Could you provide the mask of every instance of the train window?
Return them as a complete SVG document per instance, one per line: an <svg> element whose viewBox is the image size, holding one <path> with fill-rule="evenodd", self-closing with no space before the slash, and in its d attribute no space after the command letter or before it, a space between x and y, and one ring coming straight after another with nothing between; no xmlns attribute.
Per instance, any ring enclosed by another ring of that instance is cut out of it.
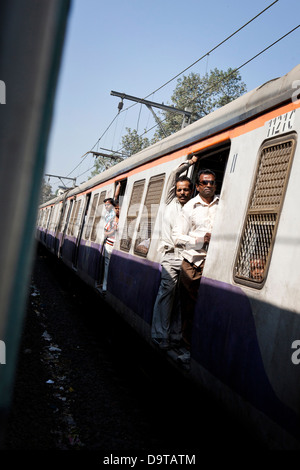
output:
<svg viewBox="0 0 300 470"><path fill-rule="evenodd" d="M41 227L43 227L44 213L45 213L43 209L40 210L39 225Z"/></svg>
<svg viewBox="0 0 300 470"><path fill-rule="evenodd" d="M64 220L65 222L66 215L67 203L68 202L64 201L61 203L62 205L60 213L60 217L57 231L58 231L59 234L62 230Z"/></svg>
<svg viewBox="0 0 300 470"><path fill-rule="evenodd" d="M48 210L47 224L46 227L47 233L50 229L50 225L53 208L53 206L51 206Z"/></svg>
<svg viewBox="0 0 300 470"><path fill-rule="evenodd" d="M73 204L72 210L68 226L67 230L67 234L70 235L72 231L72 229L74 222L74 213L75 215L77 201L75 201L75 204Z"/></svg>
<svg viewBox="0 0 300 470"><path fill-rule="evenodd" d="M193 198L197 193L195 185L197 178L198 173L201 169L205 169L207 168L211 170L216 174L216 178L217 186L216 194L220 194L227 163L230 150L230 142L227 142L220 145L215 146L197 154L198 158L198 161L194 167L193 172L191 177L194 184L194 191Z"/></svg>
<svg viewBox="0 0 300 470"><path fill-rule="evenodd" d="M125 178L124 180L118 181L115 186L115 199L118 199L121 207L123 199L125 193L127 182L127 181ZM120 187L117 192L118 183L119 185L120 183Z"/></svg>
<svg viewBox="0 0 300 470"><path fill-rule="evenodd" d="M90 235L93 224L94 217L96 209L99 196L99 193L98 193L94 195L91 209L90 214L88 220L87 227L85 233L85 238L88 239Z"/></svg>
<svg viewBox="0 0 300 470"><path fill-rule="evenodd" d="M148 251L151 239L153 234L155 222L159 207L165 178L165 174L161 175L158 175L151 178L150 179L144 205L143 207L138 233L137 238L135 243L134 252L142 256L147 256Z"/></svg>
<svg viewBox="0 0 300 470"><path fill-rule="evenodd" d="M127 215L123 232L120 242L120 248L125 251L129 251L131 246L132 238L135 230L137 218L139 213L142 198L145 182L145 180L142 180L134 182L129 205Z"/></svg>
<svg viewBox="0 0 300 470"><path fill-rule="evenodd" d="M78 228L80 219L81 217L82 211L81 202L83 201L79 200L81 201L77 201L77 206L74 221L72 235L74 235L76 234L75 229Z"/></svg>
<svg viewBox="0 0 300 470"><path fill-rule="evenodd" d="M50 210L51 209L47 208L45 214L44 224L44 228L47 229L49 214L50 214Z"/></svg>
<svg viewBox="0 0 300 470"><path fill-rule="evenodd" d="M62 220L61 225L59 228L59 232L65 231L65 229L66 229L71 206L72 206L73 200L69 200L64 203L64 213L62 217Z"/></svg>
<svg viewBox="0 0 300 470"><path fill-rule="evenodd" d="M95 212L95 216L94 220L93 227L91 234L91 240L94 241L96 240L97 232L97 228L100 221L103 207L103 202L105 198L106 194L106 191L102 191L100 194L100 198L99 199L97 208Z"/></svg>
<svg viewBox="0 0 300 470"><path fill-rule="evenodd" d="M266 277L278 224L280 214L285 194L296 143L296 138L293 134L284 138L273 139L264 143L260 150L259 162L255 179L251 193L249 204L234 269L234 280L239 283L247 285L256 288L262 288Z"/></svg>
<svg viewBox="0 0 300 470"><path fill-rule="evenodd" d="M53 205L53 211L51 219L51 230L54 232L56 229L58 221L59 211L59 206L57 203L54 207Z"/></svg>
<svg viewBox="0 0 300 470"><path fill-rule="evenodd" d="M43 226L43 228L46 228L47 224L48 213L48 209L47 207L44 211Z"/></svg>
<svg viewBox="0 0 300 470"><path fill-rule="evenodd" d="M68 229L68 235L74 235L76 225L79 213L79 210L81 205L81 201L76 200L74 205L73 208L71 216L70 223Z"/></svg>

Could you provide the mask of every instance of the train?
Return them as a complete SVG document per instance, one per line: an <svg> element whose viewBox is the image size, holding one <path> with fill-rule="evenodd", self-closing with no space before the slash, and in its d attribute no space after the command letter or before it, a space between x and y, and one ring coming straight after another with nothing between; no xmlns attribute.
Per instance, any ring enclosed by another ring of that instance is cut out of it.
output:
<svg viewBox="0 0 300 470"><path fill-rule="evenodd" d="M269 448L300 449L300 218L297 212L297 202L300 198L300 149L297 144L300 127L300 64L285 75L267 82L166 138L129 157L90 179L39 206L36 227L36 240L101 295L101 275L103 263L104 223L104 200L114 197L116 186L120 185L120 208L119 229L110 260L105 301L151 345L151 328L153 309L160 282L161 270L159 246L168 182L176 167L195 155L199 158L186 172L194 183L199 169L208 168L215 171L219 203L194 312L190 364L185 367L177 363L179 351L175 349L160 353L186 376L209 392L251 427ZM254 279L250 273L251 256L259 254L264 258L263 274ZM147 250L140 251L139 246L144 237L148 240Z"/></svg>
<svg viewBox="0 0 300 470"><path fill-rule="evenodd" d="M71 0L51 0L40 2L29 0L22 2L15 0L3 0L1 4L0 27L1 32L0 51L0 75L2 91L0 113L0 189L1 211L0 257L1 261L0 280L0 446L4 445L7 420L12 402L20 341L26 309L31 270L34 257L36 215L39 203L40 187L43 175L49 131L52 117L55 93L69 14L71 7ZM15 33L22 30L22 35Z"/></svg>

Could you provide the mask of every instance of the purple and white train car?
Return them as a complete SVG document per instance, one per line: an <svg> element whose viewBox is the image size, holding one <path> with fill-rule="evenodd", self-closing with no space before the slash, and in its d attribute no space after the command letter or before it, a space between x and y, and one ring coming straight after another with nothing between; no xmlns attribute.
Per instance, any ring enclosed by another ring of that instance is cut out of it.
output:
<svg viewBox="0 0 300 470"><path fill-rule="evenodd" d="M211 168L216 174L220 201L195 308L190 367L181 371L211 392L227 406L255 426L259 435L275 447L298 448L300 440L300 219L296 203L300 200L300 151L297 134L300 130L300 64L283 77L270 81L165 139L112 167L83 184L40 206L36 234L38 240L72 269L87 283L100 292L104 241L103 227L104 199L113 196L117 183L121 182L121 207L118 236L110 260L106 301L130 323L149 344L153 307L160 282L161 256L158 249L169 178L176 167L195 153L199 157L196 165L191 167L188 174L194 181L199 168ZM251 261L259 257L263 263L261 277L252 278ZM165 353L175 366L178 351L172 350ZM145 237L148 241L148 250L139 251L139 245Z"/></svg>

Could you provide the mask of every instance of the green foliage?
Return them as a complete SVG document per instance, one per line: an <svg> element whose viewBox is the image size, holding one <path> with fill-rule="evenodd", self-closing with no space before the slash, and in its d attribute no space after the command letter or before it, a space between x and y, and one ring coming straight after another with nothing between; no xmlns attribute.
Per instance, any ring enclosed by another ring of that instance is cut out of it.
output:
<svg viewBox="0 0 300 470"><path fill-rule="evenodd" d="M48 182L47 184L45 178L43 178L41 186L40 195L40 204L41 204L55 197L55 195L52 191L52 187Z"/></svg>
<svg viewBox="0 0 300 470"><path fill-rule="evenodd" d="M138 135L137 130L131 130L131 128L126 128L127 132L122 138L122 149L125 153L125 154L129 156L134 154L137 153L150 145L150 142L148 138Z"/></svg>
<svg viewBox="0 0 300 470"><path fill-rule="evenodd" d="M112 154L111 158L100 156L98 156L95 160L94 169L91 174L89 178L89 179L94 176L104 171L117 163L118 163L124 159L120 157Z"/></svg>
<svg viewBox="0 0 300 470"><path fill-rule="evenodd" d="M242 80L239 72L230 68L226 71L215 69L201 77L200 74L193 73L178 79L176 87L171 97L171 106L184 110L188 110L192 113L190 123L202 118L206 115L234 100L245 93L247 91L245 83ZM140 136L135 129L126 128L127 133L122 138L122 151L128 156L135 154L152 144L178 131L182 128L183 119L183 115L171 112L154 110L156 114L163 125L164 131L158 126L156 131L151 141L146 137ZM95 168L91 176L98 174L123 159L110 159L98 157L95 164Z"/></svg>
<svg viewBox="0 0 300 470"><path fill-rule="evenodd" d="M121 162L125 158L132 155L149 146L150 144L148 138L144 138L138 134L136 130L131 130L131 128L126 128L127 133L122 138L122 156L112 154L111 158L107 157L100 156L95 159L94 169L90 175L89 179L94 176L104 171L117 163Z"/></svg>
<svg viewBox="0 0 300 470"><path fill-rule="evenodd" d="M192 73L177 80L177 85L171 97L172 105L180 109L187 109L192 112L191 123L201 118L219 108L234 100L246 92L246 86L238 72L230 68L226 72L216 68L201 77L200 74ZM166 112L162 112L162 118L164 129L168 136L181 129L183 120L182 115ZM153 139L158 140L164 137L163 132L158 128Z"/></svg>

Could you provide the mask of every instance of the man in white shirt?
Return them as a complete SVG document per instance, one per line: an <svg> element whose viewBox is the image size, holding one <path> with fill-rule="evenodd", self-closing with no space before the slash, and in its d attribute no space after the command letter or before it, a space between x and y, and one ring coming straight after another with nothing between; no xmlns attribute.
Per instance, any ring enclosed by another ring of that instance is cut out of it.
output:
<svg viewBox="0 0 300 470"><path fill-rule="evenodd" d="M194 250L199 251L203 249L207 250L210 240L214 221L218 206L219 197L215 196L216 186L216 178L214 172L209 169L198 172L196 188L199 194L186 203L183 209L180 217L173 230L173 237L175 241L175 246L183 248L187 251L186 256L188 258L189 250ZM189 362L190 356L189 352L191 339L191 332L193 320L193 315L200 282L206 258L195 264L183 259L180 276L180 298L182 309L182 335L188 351L182 358L179 355L178 360L182 362Z"/></svg>
<svg viewBox="0 0 300 470"><path fill-rule="evenodd" d="M178 176L173 187L173 192L175 188L175 196L167 206L163 214L162 239L160 249L163 253L163 257L161 263L162 267L161 282L154 307L151 332L152 340L158 343L160 348L167 350L180 341L181 337L181 323L180 312L178 306L178 296L176 301L176 297L175 293L181 267L182 259L180 255L180 249L175 249L172 235L173 227L181 212L183 207L191 197L193 185L190 179L186 176ZM196 163L195 160L190 164ZM167 193L167 199L170 195Z"/></svg>
<svg viewBox="0 0 300 470"><path fill-rule="evenodd" d="M182 173L187 172L191 166L197 163L198 159L198 156L192 154L189 158L173 170L169 176L166 188L165 204L168 205L172 202L175 196L176 188L176 182L179 177Z"/></svg>

